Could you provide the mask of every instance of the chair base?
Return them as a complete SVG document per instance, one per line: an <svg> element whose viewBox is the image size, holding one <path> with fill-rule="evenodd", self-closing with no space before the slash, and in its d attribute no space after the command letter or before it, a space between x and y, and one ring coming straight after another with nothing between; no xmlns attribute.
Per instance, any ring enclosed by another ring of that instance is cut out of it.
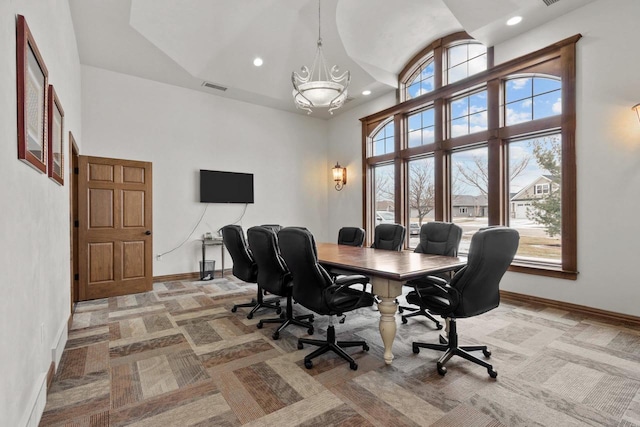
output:
<svg viewBox="0 0 640 427"><path fill-rule="evenodd" d="M334 325L330 325L327 330L327 336L326 340L318 340L302 338L299 338L298 343L298 349L303 349L303 343L318 346L320 347L308 355L304 359L304 364L307 369L311 369L313 366L312 359L325 353L331 351L350 363L350 368L353 370L357 370L358 366L353 358L343 350L344 348L361 346L364 351L368 351L369 347L365 341L336 341Z"/></svg>
<svg viewBox="0 0 640 427"><path fill-rule="evenodd" d="M291 296L287 296L287 301L286 314L277 318L263 319L258 322L257 326L258 330L262 328L264 323L280 323L280 325L272 335L273 340L278 340L280 332L290 325L295 325L308 328L308 334L313 336L314 330L312 323L314 319L314 315L312 314L296 316L293 316L292 304L292 300ZM308 322L303 321L308 318Z"/></svg>
<svg viewBox="0 0 640 427"><path fill-rule="evenodd" d="M263 307L268 308L275 309L277 314L279 314L282 312L282 308L280 306L280 297L277 297L265 299L264 300L262 288L258 287L257 298L252 299L250 303L237 304L232 307L231 312L236 312L239 307L253 307L249 314L247 315L247 319L252 319L255 312Z"/></svg>
<svg viewBox="0 0 640 427"><path fill-rule="evenodd" d="M404 306L399 306L399 312L402 313L407 310L412 312L406 315L402 314L401 319L403 324L407 324L407 319L413 317L422 315L435 322L437 330L439 330L443 328L442 324L435 318L429 313L425 310L421 308Z"/></svg>
<svg viewBox="0 0 640 427"><path fill-rule="evenodd" d="M445 364L454 356L459 356L463 358L486 368L488 373L491 378L497 378L497 372L492 365L470 354L469 351L482 351L485 357L490 357L491 353L486 346L458 346L458 339L456 322L456 318L449 318L449 330L447 343L440 344L436 344L413 342L412 347L413 353L418 354L420 348L425 348L444 352L437 362L437 370L440 375L444 376L447 371ZM440 342L444 341L441 337Z"/></svg>

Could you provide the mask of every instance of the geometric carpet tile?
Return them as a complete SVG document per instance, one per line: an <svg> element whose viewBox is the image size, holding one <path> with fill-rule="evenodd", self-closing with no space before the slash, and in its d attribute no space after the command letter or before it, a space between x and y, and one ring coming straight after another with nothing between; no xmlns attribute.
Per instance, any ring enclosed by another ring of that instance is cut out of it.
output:
<svg viewBox="0 0 640 427"><path fill-rule="evenodd" d="M446 377L436 373L435 362L441 353L425 349L415 356L411 348L412 341L437 342L440 331L427 319L415 318L405 325L398 323L393 365L386 366L383 356L384 350L378 330L379 312L367 307L347 314L345 324L335 324L339 340L365 339L371 348L367 353L358 348L347 350L359 364L355 372L342 359L330 352L314 360L313 369L305 369L303 359L313 348L297 349L297 338L307 336L307 328L292 326L281 332L279 341L270 338L277 325L267 324L257 330L258 321L276 316L272 309L260 309L251 320L246 318L248 307L231 313L233 304L246 302L256 295L256 284L247 284L231 276L204 282L179 281L156 283L152 292L78 303L66 347L51 386L41 426L439 426L491 427L502 426L611 426L640 427L640 333L634 325L622 324L544 306L503 300L499 308L483 315L457 321L461 345L489 344L492 363L500 374L495 380L486 375L486 370L460 358L450 359ZM315 337L324 337L330 322L326 316L315 316ZM298 304L293 307L295 314L311 313Z"/></svg>

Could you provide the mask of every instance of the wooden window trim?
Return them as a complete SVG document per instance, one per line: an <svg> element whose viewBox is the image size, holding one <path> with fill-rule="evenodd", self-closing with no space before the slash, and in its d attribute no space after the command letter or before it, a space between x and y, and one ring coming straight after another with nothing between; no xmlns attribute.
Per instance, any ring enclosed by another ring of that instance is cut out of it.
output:
<svg viewBox="0 0 640 427"><path fill-rule="evenodd" d="M516 260L509 271L575 280L577 276L577 224L575 135L576 119L576 68L575 45L582 35L575 35L538 50L493 67L494 54L492 47L487 50L488 69L482 72L446 86L442 86L442 50L455 40L472 39L465 33L456 33L435 41L425 48L405 66L399 77L405 79L420 65L424 55L432 55L435 66L435 89L427 94L405 101L381 111L360 119L363 127L363 224L372 231L371 219L367 186L369 168L382 162L386 163L393 161L395 168L395 191L396 221L402 221L408 213L404 196L404 187L406 180L406 162L418 156L433 155L435 160L436 207L434 214L435 220L446 220L451 218L451 196L448 190L450 177L446 176L450 168L450 151L486 141L488 147L489 167L489 206L488 219L490 225L506 224L508 216L508 177L506 173L506 149L510 139L552 131L560 132L562 139L562 265L530 264ZM505 126L501 123L503 103L500 99L503 81L509 76L520 73L531 73L534 69L554 70L562 82L561 94L563 106L561 115ZM458 94L471 91L482 85L486 85L488 100L488 130L445 140L444 133L447 125L443 108L448 99ZM431 106L435 112L435 143L418 147L406 148L405 122L407 114ZM392 118L395 123L395 140L396 152L367 159L366 150L368 136L375 125ZM398 99L405 86L400 85Z"/></svg>

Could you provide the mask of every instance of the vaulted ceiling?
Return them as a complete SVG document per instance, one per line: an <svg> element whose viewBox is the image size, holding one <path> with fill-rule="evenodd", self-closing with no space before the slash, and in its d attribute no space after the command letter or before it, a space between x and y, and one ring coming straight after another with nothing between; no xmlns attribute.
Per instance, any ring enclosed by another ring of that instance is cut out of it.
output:
<svg viewBox="0 0 640 427"><path fill-rule="evenodd" d="M310 67L314 57L318 35L318 0L70 0L71 10L81 63L92 66L266 106L307 114L297 109L292 100L291 73L306 65ZM410 58L435 39L456 31L464 30L486 45L491 46L593 1L584 0L322 0L321 28L325 57L329 66L336 65L351 72L348 103L334 114L396 89L398 73ZM506 20L515 15L524 17L521 24L511 27L505 25ZM263 58L265 64L257 68L251 63L256 56ZM330 117L326 111L318 110L311 115L322 118ZM227 89L223 91L203 86L204 81ZM365 88L373 93L368 97L361 95Z"/></svg>

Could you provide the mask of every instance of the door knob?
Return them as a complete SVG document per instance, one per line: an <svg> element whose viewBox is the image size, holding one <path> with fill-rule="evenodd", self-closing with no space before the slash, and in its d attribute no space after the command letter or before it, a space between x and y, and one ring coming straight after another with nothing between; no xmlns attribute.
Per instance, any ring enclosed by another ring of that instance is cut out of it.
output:
<svg viewBox="0 0 640 427"><path fill-rule="evenodd" d="M148 230L143 234L147 235L151 235L152 234L150 230Z"/></svg>

